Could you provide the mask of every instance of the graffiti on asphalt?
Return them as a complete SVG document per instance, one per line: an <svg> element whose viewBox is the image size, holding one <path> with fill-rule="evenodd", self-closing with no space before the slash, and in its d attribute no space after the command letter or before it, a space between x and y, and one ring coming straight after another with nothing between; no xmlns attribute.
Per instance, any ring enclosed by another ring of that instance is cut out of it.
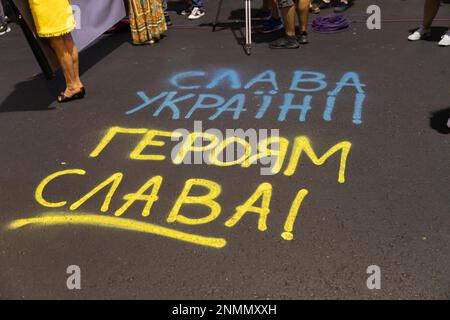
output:
<svg viewBox="0 0 450 320"><path fill-rule="evenodd" d="M256 216L258 231L268 231L268 220L275 218L271 206L274 185L267 177L258 182L253 192L248 192L241 200L237 200L234 210L224 214L221 205L222 186L220 182L202 177L187 178L165 214L163 226L149 222L159 209L153 207L163 195L161 189L164 184L174 185L159 174L149 174L146 181L131 192L123 194L121 189L133 182L123 170L116 169L95 184L83 183L87 188L72 196L54 192L56 190L72 190L70 183L77 179L77 187L85 176L95 177L95 173L81 168L73 168L52 173L43 179L35 188L35 200L46 212L35 217L18 219L8 223L9 229L14 230L28 226L75 225L89 225L113 228L157 235L213 248L224 248L228 242L223 238L211 237L176 230L184 225L191 226L218 223L220 217L225 217L223 226L230 229L241 223L251 223ZM88 156L91 161L102 161L118 155L114 150L115 144L126 145L127 151L126 161L138 163L164 163L175 168L184 164L192 164L186 158L200 153L203 161L193 163L204 165L204 169L220 176L233 168L243 174L255 167L263 166L263 159L272 158L268 175L276 175L288 179L294 190L285 216L281 237L289 242L294 239L294 227L304 201L311 196L308 188L292 185L301 174L306 164L314 164L317 173L326 162L338 164L335 178L339 184L345 184L347 177L347 163L352 144L348 141L337 141L326 149L317 150L308 136L300 135L289 138L280 136L263 137L258 143L249 143L244 139L233 136L223 140L216 134L206 131L171 130L167 131L151 128L113 126L106 130L92 148ZM235 121L247 110L248 92L261 99L253 116L257 119L263 119L277 97L281 85L277 81L277 73L268 69L245 81L239 77L238 72L228 69L210 75L202 70L177 73L168 81L177 91L164 91L150 98L143 92L137 92L143 102L127 111L127 116L152 109L153 116L157 117L165 110L171 110L171 119L189 118L201 111L210 111L209 120L219 119L226 112L231 112ZM323 73L297 70L293 74L288 93L281 93L283 101L279 106L278 121L284 121L296 110L300 121L305 121L309 110L314 109L312 102L316 95L329 86ZM338 99L342 92L354 92L352 124L362 124L362 110L366 95L358 74L354 72L346 72L326 94L326 104L323 110L323 120L330 121ZM237 145L244 150L241 157L223 160L218 155ZM221 86L237 91L228 98L210 91ZM102 202L94 212L87 212L100 198ZM190 100L191 106L185 109L181 108L181 103ZM299 94L305 94L301 103L297 101ZM196 215L191 210L198 210Z"/></svg>
<svg viewBox="0 0 450 320"><path fill-rule="evenodd" d="M159 199L159 191L164 180L160 175L151 177L134 192L123 195L123 205L114 210L114 216L107 217L95 214L71 214L80 208L90 199L102 191L106 191L103 202L99 209L102 213L109 212L112 199L125 176L122 172L116 172L111 175L92 188L80 198L70 202L66 199L50 200L50 196L44 196L47 186L67 176L83 176L88 173L82 169L70 169L53 173L43 179L35 190L35 199L42 206L46 208L66 208L66 211L25 219L20 219L12 222L8 227L15 229L32 224L50 225L59 224L85 224L111 227L156 234L206 246L217 247L225 247L226 241L220 238L210 238L186 233L144 222L121 217L129 214L130 209L133 205L135 210L139 203L144 203L141 213L142 218L150 216L153 204ZM219 183L211 180L198 178L186 180L184 186L168 215L166 220L168 224L177 223L189 225L196 225L209 223L215 220L221 213L221 206L218 201L222 188ZM138 128L111 127L90 154L91 159L100 157L107 148L119 134L131 136L138 135L142 136L140 141L130 149L129 159L139 161L163 161L170 158L161 151L150 153L143 153L148 147L164 149L169 154L170 148L162 148L167 144L162 139L171 137L177 131L173 132ZM339 171L337 180L340 184L345 182L347 158L352 144L347 141L337 143L319 157L314 150L308 138L304 136L294 138L292 149L283 173L287 177L295 174L303 153L314 165L321 166L335 153L340 153ZM234 226L249 213L259 215L258 222L258 230L263 231L267 230L267 223L272 195L272 183L263 181L243 204L237 206L235 211L224 225L230 228ZM308 190L303 188L298 191L293 200L287 217L282 235L283 240L293 240L293 226L303 200L308 194ZM209 214L199 218L189 217L182 214L182 207L193 204L199 205L209 208ZM280 173L286 158L287 148L283 148L283 154L278 154L280 160L274 170ZM244 168L252 164L248 157L233 164ZM185 144L180 153L181 157L192 151L192 144ZM206 190L205 194L198 196L191 195L192 188L200 188ZM263 157L269 154L270 150L267 146L257 152L257 157ZM171 161L174 165L183 159L176 158ZM285 141L289 145L288 139L280 137ZM261 207L255 204L261 200ZM219 167L224 168L220 163Z"/></svg>
<svg viewBox="0 0 450 320"><path fill-rule="evenodd" d="M293 71L292 79L286 91L278 84L276 71L270 70L263 71L244 83L237 71L232 69L226 69L210 73L211 75L204 71L190 71L178 73L171 77L169 81L171 89L150 96L144 91L138 91L137 95L141 101L139 105L134 106L124 114L131 115L144 111L152 113L153 117L159 117L167 110L170 114L171 119L190 119L197 116L211 120L221 119L227 113L232 113L232 119L238 120L244 112L252 112L255 119L264 119L270 109L276 108L278 113L277 120L283 122L290 116L295 115L301 123L306 121L308 112L319 107L313 104L315 97L325 92L326 100L322 113L323 121L331 121L339 96L354 92L354 97L352 122L357 125L364 123L362 117L363 105L367 95L364 90L365 84L361 83L359 75L355 72L345 72L330 90L326 91L329 86L324 73L300 70ZM225 88L230 90L232 95L227 97L222 94L214 93L215 89ZM254 108L249 106L255 104Z"/></svg>

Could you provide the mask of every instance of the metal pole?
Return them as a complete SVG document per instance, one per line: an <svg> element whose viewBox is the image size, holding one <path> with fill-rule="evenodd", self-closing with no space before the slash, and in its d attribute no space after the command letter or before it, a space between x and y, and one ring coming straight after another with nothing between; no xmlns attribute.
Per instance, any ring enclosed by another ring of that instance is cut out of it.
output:
<svg viewBox="0 0 450 320"><path fill-rule="evenodd" d="M213 22L213 27L212 31L215 32L217 23L218 21L222 6L223 0L219 0L218 8Z"/></svg>
<svg viewBox="0 0 450 320"><path fill-rule="evenodd" d="M251 35L251 0L245 0L245 13L246 19L245 23L246 27L246 37L245 50L247 55L250 55L251 53L252 36Z"/></svg>

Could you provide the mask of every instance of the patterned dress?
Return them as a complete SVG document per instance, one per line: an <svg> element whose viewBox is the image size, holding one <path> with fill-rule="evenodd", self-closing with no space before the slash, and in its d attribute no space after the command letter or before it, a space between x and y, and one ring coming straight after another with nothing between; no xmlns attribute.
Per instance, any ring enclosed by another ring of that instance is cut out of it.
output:
<svg viewBox="0 0 450 320"><path fill-rule="evenodd" d="M129 15L132 39L135 45L152 43L160 39L162 33L167 30L164 14L162 6L161 0L129 0Z"/></svg>

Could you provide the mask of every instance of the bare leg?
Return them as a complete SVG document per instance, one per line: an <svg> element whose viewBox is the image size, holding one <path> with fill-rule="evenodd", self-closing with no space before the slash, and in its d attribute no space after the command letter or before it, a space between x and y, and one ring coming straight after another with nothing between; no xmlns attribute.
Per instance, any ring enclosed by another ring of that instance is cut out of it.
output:
<svg viewBox="0 0 450 320"><path fill-rule="evenodd" d="M424 7L424 11L423 26L426 30L430 28L435 17L436 16L440 6L440 0L426 0Z"/></svg>
<svg viewBox="0 0 450 320"><path fill-rule="evenodd" d="M295 13L296 11L295 6L288 6L290 7L285 7L281 9L281 13L282 15L285 28L286 35L290 37L294 37L295 35Z"/></svg>
<svg viewBox="0 0 450 320"><path fill-rule="evenodd" d="M73 66L71 53L67 51L63 37L53 37L48 39L51 46L55 53L64 75L66 82L66 89L64 94L69 97L78 92L80 88L78 86L76 82L76 77L73 71L74 70Z"/></svg>
<svg viewBox="0 0 450 320"><path fill-rule="evenodd" d="M71 54L73 69L74 80L76 85L79 89L83 87L79 74L79 60L78 51L74 42L71 35L69 34L64 36L64 41L67 51Z"/></svg>
<svg viewBox="0 0 450 320"><path fill-rule="evenodd" d="M309 9L311 0L297 0L296 6L296 10L299 22L300 28L300 32L306 32L308 28Z"/></svg>

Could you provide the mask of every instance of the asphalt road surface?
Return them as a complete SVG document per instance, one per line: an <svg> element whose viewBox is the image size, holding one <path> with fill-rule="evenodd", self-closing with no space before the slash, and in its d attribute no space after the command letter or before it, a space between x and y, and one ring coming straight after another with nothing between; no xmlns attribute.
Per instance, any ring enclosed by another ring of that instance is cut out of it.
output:
<svg viewBox="0 0 450 320"><path fill-rule="evenodd" d="M64 85L60 75L50 82L44 78L18 26L12 23L12 32L0 38L0 298L39 298L260 299L357 298L367 299L450 298L450 270L449 135L445 135L445 114L449 109L450 49L437 47L437 42L450 23L449 4L443 4L430 41L406 42L410 30L418 26L422 13L422 1L359 1L347 13L354 22L348 31L330 35L310 32L310 43L297 50L271 50L266 43L277 36L255 36L252 55L247 57L242 50L239 29L232 22L242 15L243 2L226 1L218 31L212 34L210 25L218 2L208 0L206 17L193 23L171 11L175 25L160 42L152 46L134 47L127 32L105 36L81 54L82 77L88 93L84 100L60 106L53 101ZM174 164L171 153L176 143L160 135L153 139L164 142L165 146L147 145L140 153L134 150L145 134L180 129L194 131L194 120L201 121L202 129L275 129L290 143L279 174L261 175L261 164L245 167L198 164ZM142 213L147 202L141 197L119 216L114 215L147 180L159 176L144 194L158 195L146 217ZM285 175L289 160L296 161L291 149L309 145L319 158L336 145L336 152L319 165L313 163L304 149L292 175ZM366 28L366 7L378 3L382 11L381 31ZM300 189L309 191L292 211L295 215L291 241L282 237L289 211ZM80 266L81 290L67 289L68 266ZM205 203L181 203L183 188L191 197L210 195L214 217ZM370 290L367 285L369 265L379 266L381 288ZM81 197L116 173L107 186L81 204ZM105 135L116 127L139 130L116 134L109 143L101 145ZM170 94L185 98L173 105L161 102ZM165 160L134 159L140 155L165 155ZM45 178L62 171L69 174L59 176L40 189ZM99 146L106 146L96 156L91 153ZM191 191L184 189L186 183L194 183ZM144 106L144 100L161 96ZM107 208L100 209L111 194ZM172 11L181 5L171 2Z"/></svg>

